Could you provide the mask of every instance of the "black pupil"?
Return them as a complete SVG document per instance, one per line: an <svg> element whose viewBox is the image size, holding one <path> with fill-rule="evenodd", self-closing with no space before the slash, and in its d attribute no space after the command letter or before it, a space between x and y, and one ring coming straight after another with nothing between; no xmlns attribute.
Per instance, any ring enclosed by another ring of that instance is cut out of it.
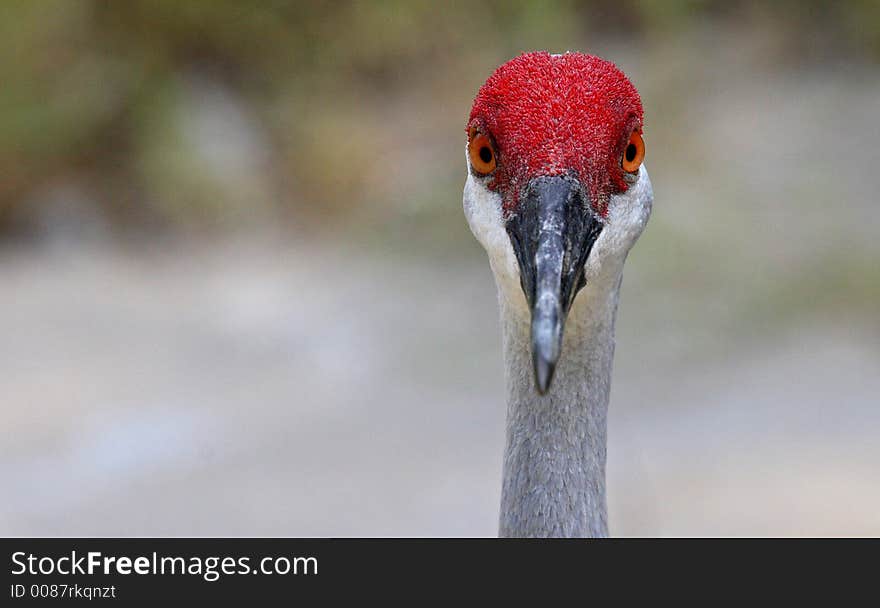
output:
<svg viewBox="0 0 880 608"><path fill-rule="evenodd" d="M627 147L625 151L625 157L628 162L632 162L636 156L637 151L636 146L631 142Z"/></svg>
<svg viewBox="0 0 880 608"><path fill-rule="evenodd" d="M479 151L479 156L482 162L486 163L490 163L492 159L492 151L486 146L482 146Z"/></svg>

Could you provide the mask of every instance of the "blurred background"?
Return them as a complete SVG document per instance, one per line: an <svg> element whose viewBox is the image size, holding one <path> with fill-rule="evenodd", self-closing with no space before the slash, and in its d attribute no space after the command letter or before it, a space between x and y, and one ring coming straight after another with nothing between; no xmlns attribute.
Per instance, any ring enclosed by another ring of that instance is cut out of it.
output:
<svg viewBox="0 0 880 608"><path fill-rule="evenodd" d="M495 287L485 256L467 229L461 208L466 117L478 88L495 67L524 50L583 50L615 61L640 90L645 108L647 155L657 201L647 230L629 258L622 295L609 426L608 473L611 530L614 535L880 535L880 207L877 190L880 90L880 3L873 0L742 2L708 0L560 2L301 2L10 1L0 8L0 535L495 535L497 526L505 405Z"/></svg>

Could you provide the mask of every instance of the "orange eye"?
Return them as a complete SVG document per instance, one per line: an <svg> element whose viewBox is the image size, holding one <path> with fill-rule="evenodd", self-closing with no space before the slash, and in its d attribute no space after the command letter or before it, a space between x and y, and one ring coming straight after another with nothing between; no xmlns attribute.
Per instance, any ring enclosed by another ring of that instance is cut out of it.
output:
<svg viewBox="0 0 880 608"><path fill-rule="evenodd" d="M486 175L495 170L497 164L495 152L492 144L490 140L486 135L476 132L472 132L468 146L469 157L472 166L476 173L482 175Z"/></svg>
<svg viewBox="0 0 880 608"><path fill-rule="evenodd" d="M633 132L630 137L627 145L624 151L622 159L622 166L624 170L630 173L636 172L642 163L645 153L645 146L642 136L637 132Z"/></svg>

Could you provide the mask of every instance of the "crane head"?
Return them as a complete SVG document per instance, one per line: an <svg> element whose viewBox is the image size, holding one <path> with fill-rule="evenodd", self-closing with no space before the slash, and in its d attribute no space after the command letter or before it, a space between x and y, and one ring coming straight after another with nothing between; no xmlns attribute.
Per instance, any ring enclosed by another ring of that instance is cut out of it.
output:
<svg viewBox="0 0 880 608"><path fill-rule="evenodd" d="M464 206L471 230L487 251L500 289L519 290L530 317L530 339L536 391L547 393L560 355L566 318L578 292L597 274L620 266L649 218L653 195L644 166L643 111L639 94L624 74L612 62L576 52L559 55L538 52L520 55L498 68L478 91L466 127L468 176L464 194Z"/></svg>

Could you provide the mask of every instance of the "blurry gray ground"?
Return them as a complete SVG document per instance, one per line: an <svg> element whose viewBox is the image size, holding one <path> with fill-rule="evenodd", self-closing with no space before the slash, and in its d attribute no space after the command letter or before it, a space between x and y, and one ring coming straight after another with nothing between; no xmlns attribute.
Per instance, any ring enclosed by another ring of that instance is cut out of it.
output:
<svg viewBox="0 0 880 608"><path fill-rule="evenodd" d="M295 245L283 248L266 244L170 251L137 256L111 251L5 252L0 277L3 318L0 484L0 535L494 535L496 528L505 405L494 287L483 260L439 264ZM880 405L880 359L875 336L840 322L820 324L749 341L716 344L709 353L687 346L690 321L654 312L636 274L624 286L610 422L609 471L610 514L613 534L880 534Z"/></svg>

